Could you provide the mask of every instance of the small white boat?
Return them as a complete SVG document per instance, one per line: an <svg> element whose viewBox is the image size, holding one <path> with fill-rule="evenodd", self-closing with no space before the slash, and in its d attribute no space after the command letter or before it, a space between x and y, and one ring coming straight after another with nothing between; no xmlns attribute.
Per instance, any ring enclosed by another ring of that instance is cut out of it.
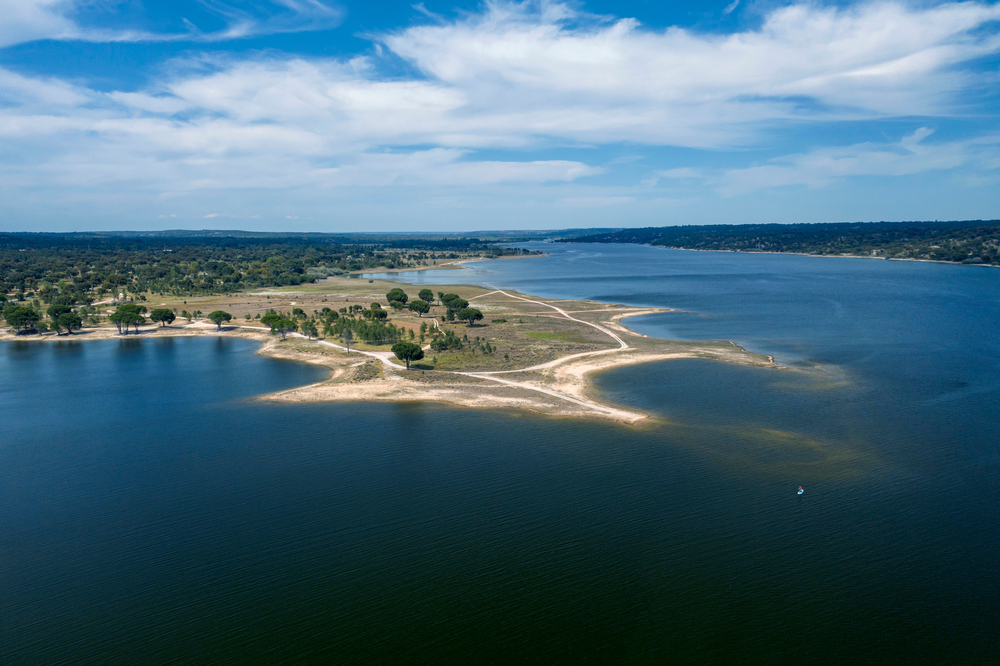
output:
<svg viewBox="0 0 1000 666"><path fill-rule="evenodd" d="M801 486L799 486L797 493L798 495L802 495L804 492L804 488Z"/></svg>

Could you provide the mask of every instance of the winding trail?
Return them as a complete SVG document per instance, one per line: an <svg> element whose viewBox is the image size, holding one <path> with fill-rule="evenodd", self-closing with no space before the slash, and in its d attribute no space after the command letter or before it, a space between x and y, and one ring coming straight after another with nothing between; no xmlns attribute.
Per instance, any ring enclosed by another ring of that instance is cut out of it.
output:
<svg viewBox="0 0 1000 666"><path fill-rule="evenodd" d="M510 298L551 308L567 319L590 326L613 338L621 346L617 349L603 350L573 354L541 364L516 370L455 373L491 379L490 375L515 373L549 369L571 360L585 357L619 352L631 348L619 335L599 325L573 317L564 310L551 304L512 295L501 290L497 290L489 293L501 293Z"/></svg>
<svg viewBox="0 0 1000 666"><path fill-rule="evenodd" d="M547 370L576 359L621 352L631 348L627 342L614 332L600 325L574 317L560 307L540 301L514 295L502 290L498 289L475 297L470 300L498 293L512 299L538 305L552 309L562 318L592 327L613 339L619 344L619 348L572 354L541 364L515 370L470 372L444 371L439 372L476 378L493 382L506 386L541 393L583 407L588 410L609 416L618 420L634 421L645 416L608 406L586 398L574 396L558 390L541 386L535 383L501 378L497 375ZM405 370L404 366L392 362L394 355L390 352L361 351L354 349L353 353L374 358L394 370ZM309 339L318 344L351 353L347 347L323 340L315 340L298 333L288 333L289 337ZM267 330L257 326L230 325L234 327L260 331ZM188 326L204 327L213 325L200 322L190 322ZM440 328L436 319L431 318L436 328ZM428 344L424 349L430 349Z"/></svg>
<svg viewBox="0 0 1000 666"><path fill-rule="evenodd" d="M588 409L614 417L632 414L624 410L613 408L585 398L572 396L560 391L539 386L532 383L499 378L496 375L549 369L575 359L624 351L631 348L622 338L613 332L599 325L573 317L563 309L551 304L514 295L499 289L489 293L500 293L510 298L551 308L566 319L590 326L609 336L621 345L616 349L594 351L569 355L549 362L517 370L504 371L458 372L453 373L496 382L505 385L538 392L582 406Z"/></svg>

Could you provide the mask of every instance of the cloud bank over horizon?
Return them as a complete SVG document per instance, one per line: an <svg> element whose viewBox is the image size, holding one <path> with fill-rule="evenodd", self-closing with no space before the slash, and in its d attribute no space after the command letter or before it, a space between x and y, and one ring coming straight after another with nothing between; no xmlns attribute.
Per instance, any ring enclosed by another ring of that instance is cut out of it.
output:
<svg viewBox="0 0 1000 666"><path fill-rule="evenodd" d="M640 226L710 222L811 221L1000 217L1000 137L997 101L1000 4L977 2L911 5L892 1L840 6L789 3L754 17L737 2L715 12L734 26L649 25L636 18L592 14L582 6L559 2L493 2L448 16L421 6L402 17L405 24L342 35L351 6L301 0L232 4L211 1L204 28L183 17L95 15L89 3L0 0L11 19L0 28L0 191L5 229L159 228L165 219L190 226L223 219L235 227L398 230L506 227ZM171 47L136 66L128 86L20 56L19 46L33 42L63 54L108 43L142 54Z"/></svg>

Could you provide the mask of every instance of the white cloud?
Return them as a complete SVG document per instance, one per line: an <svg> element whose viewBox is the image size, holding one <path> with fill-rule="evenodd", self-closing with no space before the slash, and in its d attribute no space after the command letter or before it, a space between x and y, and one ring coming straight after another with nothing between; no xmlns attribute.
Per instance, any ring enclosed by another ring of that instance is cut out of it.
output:
<svg viewBox="0 0 1000 666"><path fill-rule="evenodd" d="M0 47L40 39L57 39L72 36L76 31L75 25L62 14L67 5L61 0L0 0L0 14L3 18L0 22Z"/></svg>
<svg viewBox="0 0 1000 666"><path fill-rule="evenodd" d="M531 4L490 3L488 12L458 23L416 27L384 37L384 43L394 52L412 62L434 80L465 91L469 110L505 109L522 117L523 131L592 140L639 140L652 143L706 146L739 139L732 126L791 117L868 117L946 113L964 79L950 67L1000 49L995 28L978 35L974 30L1000 18L1000 6L975 3L950 4L928 9L912 9L898 3L876 3L841 9L796 4L771 13L760 29L728 35L704 34L684 29L644 30L633 18L582 27L531 9ZM554 117L547 109L559 109L558 122L548 122ZM802 107L803 98L818 110Z"/></svg>
<svg viewBox="0 0 1000 666"><path fill-rule="evenodd" d="M835 181L850 177L899 177L931 171L949 170L976 161L980 168L988 171L999 166L1000 148L997 136L934 144L923 143L933 132L927 128L921 128L893 144L857 144L845 147L820 149L807 153L787 155L771 160L766 164L737 169L715 171L680 168L659 172L658 176L671 179L700 179L726 197L762 189L790 186L825 187Z"/></svg>
<svg viewBox="0 0 1000 666"><path fill-rule="evenodd" d="M345 12L337 6L314 0L262 0L258 2L231 2L220 0L202 0L202 6L226 21L226 27L218 31L204 32L185 19L186 30L181 32L158 32L130 29L110 29L81 25L74 20L74 15L80 7L94 4L92 0L0 0L0 47L44 39L101 42L135 42L180 41L213 42L272 34L330 29L341 23Z"/></svg>
<svg viewBox="0 0 1000 666"><path fill-rule="evenodd" d="M28 77L0 69L0 188L65 188L141 192L168 199L208 192L251 188L327 197L338 188L485 188L521 184L563 184L594 176L617 166L593 167L577 159L552 159L559 146L588 147L617 142L722 149L760 144L767 131L789 120L801 123L965 112L962 88L981 79L963 63L1000 51L1000 5L970 2L922 8L895 3L874 3L841 9L798 4L773 11L757 29L722 36L678 28L651 30L630 19L611 21L578 13L563 3L491 3L480 13L449 22L414 27L378 37L388 54L406 60L420 71L415 76L383 75L381 58L307 59L256 53L248 59L203 55L172 64L167 75L143 89L103 93L77 83ZM996 144L930 143L917 133L897 144L822 149L731 172L682 168L660 173L658 178L702 180L728 195L784 184L817 187L849 175L902 175L974 164L988 170ZM0 26L0 40L33 34L70 39L69 3L22 2L19 23ZM286 24L257 16L254 30L305 25L325 11L319 3L282 0ZM627 204L633 195L587 192L585 197L562 192L547 200L560 206L601 207ZM239 32L243 14L212 2L229 19L231 35ZM483 157L480 150L518 149L517 158ZM228 209L222 200L203 209ZM532 149L546 147L544 160Z"/></svg>
<svg viewBox="0 0 1000 666"><path fill-rule="evenodd" d="M574 208L585 208L609 206L618 206L633 203L636 198L629 196L598 196L594 197L569 197L558 200L558 203L564 206Z"/></svg>

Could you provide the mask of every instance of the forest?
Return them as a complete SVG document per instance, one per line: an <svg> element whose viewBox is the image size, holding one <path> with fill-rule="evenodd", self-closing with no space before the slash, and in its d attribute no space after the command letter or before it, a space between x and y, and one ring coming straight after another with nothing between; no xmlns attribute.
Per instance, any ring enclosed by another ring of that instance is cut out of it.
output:
<svg viewBox="0 0 1000 666"><path fill-rule="evenodd" d="M137 298L148 292L181 296L234 293L250 288L289 286L310 283L325 277L366 270L418 268L464 258L533 254L524 250L499 246L492 241L454 236L424 236L292 234L274 234L235 232L186 232L110 233L0 233L0 301L33 299L66 305L90 304L106 295L130 294Z"/></svg>
<svg viewBox="0 0 1000 666"><path fill-rule="evenodd" d="M655 227L624 230L566 238L560 242L645 244L680 249L753 252L781 252L822 255L874 256L887 259L914 259L971 264L987 264L1000 265L1000 220L950 222L899 222L800 224L765 224Z"/></svg>

